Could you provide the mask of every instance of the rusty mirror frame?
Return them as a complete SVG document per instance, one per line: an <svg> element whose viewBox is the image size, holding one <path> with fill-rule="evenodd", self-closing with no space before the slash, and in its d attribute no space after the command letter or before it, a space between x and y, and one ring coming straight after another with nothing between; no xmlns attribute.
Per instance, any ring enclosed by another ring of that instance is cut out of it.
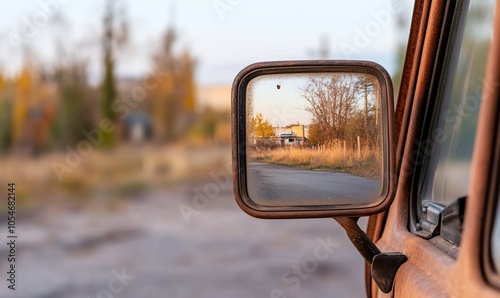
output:
<svg viewBox="0 0 500 298"><path fill-rule="evenodd" d="M275 219L284 218L321 218L346 216L351 217L372 215L386 210L392 202L396 186L394 133L394 99L392 81L386 70L377 63L365 61L329 60L314 60L310 61L283 61L255 63L244 68L236 77L232 86L231 121L233 188L235 199L239 207L249 215L259 218ZM381 100L382 140L382 189L381 196L372 203L361 205L339 205L285 206L280 207L260 206L250 199L247 186L246 131L247 127L246 110L247 87L251 80L262 75L301 74L310 74L312 73L339 73L370 74L377 78L380 85Z"/></svg>

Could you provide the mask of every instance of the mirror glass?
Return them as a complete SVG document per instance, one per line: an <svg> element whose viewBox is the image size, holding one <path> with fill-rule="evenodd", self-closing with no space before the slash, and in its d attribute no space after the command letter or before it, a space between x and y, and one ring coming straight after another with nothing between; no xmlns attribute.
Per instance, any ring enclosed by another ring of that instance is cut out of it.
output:
<svg viewBox="0 0 500 298"><path fill-rule="evenodd" d="M364 205L374 203L380 198L383 186L382 175L383 170L382 119L380 83L374 75L361 73L323 73L263 75L251 80L247 86L246 94L247 180L248 197L258 206L281 207L287 206Z"/></svg>

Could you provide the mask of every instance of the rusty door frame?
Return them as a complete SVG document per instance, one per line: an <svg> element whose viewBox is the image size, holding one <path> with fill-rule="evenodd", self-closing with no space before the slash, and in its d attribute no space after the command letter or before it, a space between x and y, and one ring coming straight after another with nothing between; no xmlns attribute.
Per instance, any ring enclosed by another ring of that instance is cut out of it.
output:
<svg viewBox="0 0 500 298"><path fill-rule="evenodd" d="M495 169L492 166L499 157L500 153L494 151L496 143L499 111L500 51L500 4L496 8L493 42L490 47L484 88L489 91L483 94L472 165L472 178L470 184L469 202L466 208L463 237L459 255L456 260L428 241L408 232L409 198L413 177L412 153L417 149L415 140L420 138L424 118L433 68L437 63L435 55L439 44L440 34L447 2L443 0L438 1L422 0L415 3L409 40L396 112L396 127L398 143L396 165L400 171L396 197L389 211L371 217L368 226L368 233L383 251L401 251L409 257L409 261L401 267L395 282L395 295L410 292L414 295L456 295L489 297L498 296L500 290L487 281L483 261L487 235L490 231L491 222L487 221L486 206L491 203L491 187L497 182L491 180ZM369 268L366 269L367 296L377 296L378 290L371 279Z"/></svg>

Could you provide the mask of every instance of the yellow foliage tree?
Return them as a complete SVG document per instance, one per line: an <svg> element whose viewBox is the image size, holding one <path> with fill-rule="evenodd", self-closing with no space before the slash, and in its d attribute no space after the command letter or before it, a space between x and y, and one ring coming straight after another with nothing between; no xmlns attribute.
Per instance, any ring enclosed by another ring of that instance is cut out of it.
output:
<svg viewBox="0 0 500 298"><path fill-rule="evenodd" d="M181 77L182 83L185 89L185 93L183 103L183 107L185 112L190 113L194 112L195 108L195 96L196 98L195 90L196 88L194 78L194 71L195 63L187 51L183 53L181 60L182 65L181 70L182 72Z"/></svg>
<svg viewBox="0 0 500 298"><path fill-rule="evenodd" d="M0 94L2 90L5 83L5 81L1 73L0 74Z"/></svg>
<svg viewBox="0 0 500 298"><path fill-rule="evenodd" d="M29 101L32 93L33 85L33 80L30 73L28 69L24 68L16 81L16 89L14 101L13 114L13 137L14 143L18 142L22 136L22 134L26 120L29 105Z"/></svg>
<svg viewBox="0 0 500 298"><path fill-rule="evenodd" d="M153 78L161 78L160 82L157 88L154 89L151 93L152 108L152 112L155 123L155 132L156 136L162 139L166 137L167 133L167 128L165 124L165 120L169 111L167 110L168 104L168 100L172 95L174 87L174 81L173 76L169 73L165 75L161 75L160 71L156 71L153 76Z"/></svg>
<svg viewBox="0 0 500 298"><path fill-rule="evenodd" d="M182 135L192 126L196 103L195 98L196 84L194 75L196 63L187 50L183 53L179 55L174 51L174 47L177 40L177 34L174 27L170 25L163 37L161 46L153 57L153 61L156 67L154 76L160 85L151 90L149 98L151 105L155 126L155 138L159 141L169 140Z"/></svg>
<svg viewBox="0 0 500 298"><path fill-rule="evenodd" d="M7 83L0 72L0 151L5 151L10 147L12 139L12 101L8 99L8 97L4 91L4 87Z"/></svg>
<svg viewBox="0 0 500 298"><path fill-rule="evenodd" d="M270 137L275 136L275 133L272 125L269 120L265 119L261 113L257 113L255 117L252 118L251 123L251 129L255 134L255 136L260 137Z"/></svg>

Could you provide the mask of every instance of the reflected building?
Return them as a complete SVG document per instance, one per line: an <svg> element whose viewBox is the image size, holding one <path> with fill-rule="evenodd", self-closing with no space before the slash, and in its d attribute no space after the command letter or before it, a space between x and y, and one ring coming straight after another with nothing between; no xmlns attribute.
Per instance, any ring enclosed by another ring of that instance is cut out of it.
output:
<svg viewBox="0 0 500 298"><path fill-rule="evenodd" d="M293 125L285 127L273 127L278 144L284 146L304 146L306 139L306 127L303 125Z"/></svg>
<svg viewBox="0 0 500 298"><path fill-rule="evenodd" d="M309 130L308 126L302 125L289 125L291 126L279 127L281 126L273 127L274 135L273 137L251 137L251 143L256 144L264 144L276 146L303 146L307 145L307 135Z"/></svg>

